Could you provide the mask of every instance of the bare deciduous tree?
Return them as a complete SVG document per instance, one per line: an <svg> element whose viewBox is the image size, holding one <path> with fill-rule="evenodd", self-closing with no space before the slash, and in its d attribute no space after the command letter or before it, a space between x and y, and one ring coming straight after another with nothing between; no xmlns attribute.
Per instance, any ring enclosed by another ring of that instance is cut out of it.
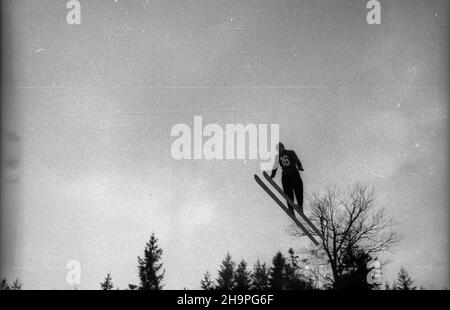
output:
<svg viewBox="0 0 450 310"><path fill-rule="evenodd" d="M353 253L357 249L362 250L371 256L386 250L399 241L399 235L392 230L394 224L392 219L387 217L386 210L382 208L377 208L374 202L374 192L363 185L357 184L346 194L340 192L335 189L329 188L323 193L315 192L309 197L311 209L310 219L322 233L323 238L317 247L306 249L313 265L320 266L325 266L332 272L321 276L325 281L334 288L339 288L341 280L346 270L346 260L349 253ZM294 226L292 234L298 236L303 236L303 232Z"/></svg>

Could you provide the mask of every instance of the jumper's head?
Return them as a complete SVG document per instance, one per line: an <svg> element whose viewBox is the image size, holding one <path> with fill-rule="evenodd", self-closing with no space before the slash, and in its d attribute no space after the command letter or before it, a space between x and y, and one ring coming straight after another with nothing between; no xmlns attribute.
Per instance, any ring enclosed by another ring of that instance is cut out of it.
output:
<svg viewBox="0 0 450 310"><path fill-rule="evenodd" d="M284 151L285 149L284 144L280 142L277 146L278 153L280 153Z"/></svg>

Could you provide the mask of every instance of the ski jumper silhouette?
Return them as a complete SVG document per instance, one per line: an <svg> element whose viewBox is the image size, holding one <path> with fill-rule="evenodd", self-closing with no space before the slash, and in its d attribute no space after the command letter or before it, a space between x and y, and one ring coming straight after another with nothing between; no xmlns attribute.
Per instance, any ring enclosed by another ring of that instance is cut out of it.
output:
<svg viewBox="0 0 450 310"><path fill-rule="evenodd" d="M299 207L303 213L303 183L299 171L304 171L302 165L295 152L291 150L286 150L283 144L279 142L278 147L278 160L276 161L270 177L274 178L276 174L279 164L282 168L282 180L283 190L290 199L294 202L294 193ZM293 207L288 203L289 208L293 214L294 212Z"/></svg>

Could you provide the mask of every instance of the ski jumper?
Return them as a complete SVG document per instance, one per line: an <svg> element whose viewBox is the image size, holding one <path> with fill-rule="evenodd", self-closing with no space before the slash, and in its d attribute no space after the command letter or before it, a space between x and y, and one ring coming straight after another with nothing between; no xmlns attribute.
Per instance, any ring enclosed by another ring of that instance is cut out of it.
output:
<svg viewBox="0 0 450 310"><path fill-rule="evenodd" d="M271 177L274 177L279 164L282 168L282 180L283 190L290 199L294 202L294 193L296 198L298 206L303 210L303 184L302 180L300 176L299 170L303 171L302 165L295 152L291 150L282 150L284 151L279 153L279 157L275 164ZM288 204L290 209L293 211L293 208Z"/></svg>

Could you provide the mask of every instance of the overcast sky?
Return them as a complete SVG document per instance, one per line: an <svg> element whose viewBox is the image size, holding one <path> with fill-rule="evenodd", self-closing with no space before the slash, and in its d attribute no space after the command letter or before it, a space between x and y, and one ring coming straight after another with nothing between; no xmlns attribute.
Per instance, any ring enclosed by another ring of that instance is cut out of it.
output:
<svg viewBox="0 0 450 310"><path fill-rule="evenodd" d="M382 25L367 25L365 1L295 0L184 1L158 0L81 0L82 25L67 25L65 1L6 0L2 9L4 66L2 128L2 270L9 279L20 278L26 289L72 289L66 282L66 262L77 259L83 268L80 289L97 289L108 271L119 288L138 282L137 262L151 233L155 232L164 251L166 289L198 288L206 269L214 273L228 250L237 261L244 258L252 265L258 258L268 263L277 250L300 249L310 241L289 236L290 221L253 180L253 174L259 173L259 160L174 160L171 155L171 128L178 123L193 124L194 115L202 115L204 123L280 124L280 136L287 148L296 150L306 170L302 175L307 193L333 185L345 189L359 181L374 187L378 205L386 208L399 224L397 228L404 238L394 251L381 256L390 262L383 271L384 280L391 282L402 265L419 285L435 289L450 285L448 263L448 144L448 1L381 1Z"/></svg>

